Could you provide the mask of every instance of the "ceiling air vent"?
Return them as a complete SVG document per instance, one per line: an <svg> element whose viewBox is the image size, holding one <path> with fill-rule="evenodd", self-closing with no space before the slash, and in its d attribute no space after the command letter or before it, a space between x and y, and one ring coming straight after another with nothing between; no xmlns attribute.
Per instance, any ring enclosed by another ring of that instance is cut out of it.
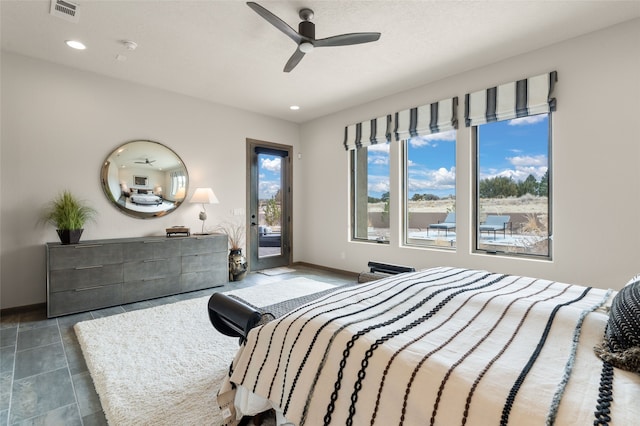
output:
<svg viewBox="0 0 640 426"><path fill-rule="evenodd" d="M77 23L79 19L79 4L66 0L51 0L50 14L57 17L73 22Z"/></svg>

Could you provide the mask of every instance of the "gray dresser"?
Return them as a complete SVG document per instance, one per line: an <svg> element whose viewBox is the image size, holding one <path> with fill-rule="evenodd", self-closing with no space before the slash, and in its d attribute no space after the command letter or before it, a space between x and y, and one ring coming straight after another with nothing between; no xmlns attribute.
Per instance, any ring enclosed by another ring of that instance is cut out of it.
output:
<svg viewBox="0 0 640 426"><path fill-rule="evenodd" d="M150 237L86 241L73 245L62 245L58 243L47 243L47 307L48 317L53 317L207 288L221 286L228 282L228 252L227 237L224 233L184 237Z"/></svg>

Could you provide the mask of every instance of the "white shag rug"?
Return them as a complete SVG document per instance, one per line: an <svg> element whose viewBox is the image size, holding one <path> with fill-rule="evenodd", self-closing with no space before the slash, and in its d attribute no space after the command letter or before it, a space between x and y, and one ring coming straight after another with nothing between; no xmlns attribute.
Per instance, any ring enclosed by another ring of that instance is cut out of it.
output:
<svg viewBox="0 0 640 426"><path fill-rule="evenodd" d="M83 354L109 424L118 426L149 425L210 425L219 426L222 422L216 399L218 389L238 348L238 339L222 335L215 330L209 321L207 308L208 296L162 306L81 322L74 326ZM254 286L229 292L256 306L265 306L325 290L335 286L300 277L288 280Z"/></svg>

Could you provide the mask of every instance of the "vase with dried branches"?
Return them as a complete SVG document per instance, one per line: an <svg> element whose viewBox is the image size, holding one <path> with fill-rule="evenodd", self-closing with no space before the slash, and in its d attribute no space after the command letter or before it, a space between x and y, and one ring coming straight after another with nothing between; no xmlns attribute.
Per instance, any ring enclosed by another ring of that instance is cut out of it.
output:
<svg viewBox="0 0 640 426"><path fill-rule="evenodd" d="M245 226L240 223L228 221L223 222L216 227L216 231L227 235L228 239L229 245L230 250L241 250L244 244L245 232Z"/></svg>
<svg viewBox="0 0 640 426"><path fill-rule="evenodd" d="M240 281L246 276L247 270L247 262L246 258L242 253L242 248L244 244L245 234L245 226L240 223L229 221L220 224L216 227L216 231L220 232L227 235L230 252L229 255L229 281Z"/></svg>

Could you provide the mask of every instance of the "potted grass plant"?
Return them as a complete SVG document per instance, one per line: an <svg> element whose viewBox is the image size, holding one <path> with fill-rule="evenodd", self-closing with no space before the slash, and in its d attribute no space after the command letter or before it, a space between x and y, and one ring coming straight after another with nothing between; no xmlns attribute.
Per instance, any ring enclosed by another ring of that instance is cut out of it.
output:
<svg viewBox="0 0 640 426"><path fill-rule="evenodd" d="M56 226L58 235L62 244L78 244L82 233L84 225L87 221L94 220L97 211L82 201L77 198L69 191L65 190L50 202L44 209L42 219L46 222Z"/></svg>

